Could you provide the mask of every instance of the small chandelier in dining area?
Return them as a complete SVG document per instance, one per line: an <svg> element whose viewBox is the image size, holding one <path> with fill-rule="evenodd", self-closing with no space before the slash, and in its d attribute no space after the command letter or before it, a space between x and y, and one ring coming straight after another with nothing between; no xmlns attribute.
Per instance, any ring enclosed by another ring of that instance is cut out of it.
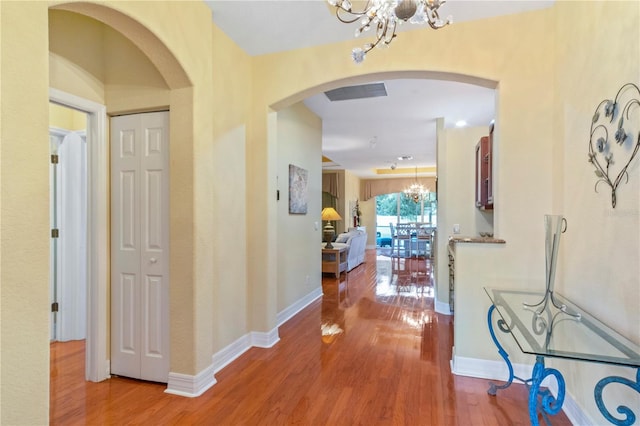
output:
<svg viewBox="0 0 640 426"><path fill-rule="evenodd" d="M453 18L449 17L443 21L439 15L438 10L445 0L367 0L361 10L354 10L351 0L327 0L329 4L335 8L337 19L341 22L349 24L359 21L359 26L355 33L356 37L373 29L375 30L375 41L353 49L352 56L354 62L360 63L366 58L366 53L375 47L387 47L395 37L398 26L406 22L413 24L420 24L427 23L432 29L439 29L451 23ZM361 1L353 0L357 3L365 3Z"/></svg>
<svg viewBox="0 0 640 426"><path fill-rule="evenodd" d="M417 203L426 197L429 193L429 189L424 187L423 185L418 182L417 173L417 167L416 165L415 174L415 182L403 191L407 197Z"/></svg>

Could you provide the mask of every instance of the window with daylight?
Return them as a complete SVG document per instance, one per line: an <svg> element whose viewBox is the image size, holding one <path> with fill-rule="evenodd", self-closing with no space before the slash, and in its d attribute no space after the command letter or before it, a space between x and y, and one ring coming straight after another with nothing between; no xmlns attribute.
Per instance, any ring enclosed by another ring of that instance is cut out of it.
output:
<svg viewBox="0 0 640 426"><path fill-rule="evenodd" d="M427 223L435 227L437 223L437 193L430 192L417 202L414 201L403 193L397 193L385 194L376 196L376 230L381 238L391 238L391 229L389 224L407 223L416 222Z"/></svg>

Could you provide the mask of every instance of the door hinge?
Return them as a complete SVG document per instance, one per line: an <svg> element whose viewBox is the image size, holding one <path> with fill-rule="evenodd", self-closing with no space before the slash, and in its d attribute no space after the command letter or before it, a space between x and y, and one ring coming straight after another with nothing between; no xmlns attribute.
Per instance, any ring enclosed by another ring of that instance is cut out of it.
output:
<svg viewBox="0 0 640 426"><path fill-rule="evenodd" d="M58 312L59 310L59 306L58 302L53 302L51 305L51 312Z"/></svg>
<svg viewBox="0 0 640 426"><path fill-rule="evenodd" d="M59 156L56 154L52 154L51 157L51 164L58 164L59 160Z"/></svg>
<svg viewBox="0 0 640 426"><path fill-rule="evenodd" d="M58 238L59 236L59 229L53 228L55 229L51 229L51 238Z"/></svg>

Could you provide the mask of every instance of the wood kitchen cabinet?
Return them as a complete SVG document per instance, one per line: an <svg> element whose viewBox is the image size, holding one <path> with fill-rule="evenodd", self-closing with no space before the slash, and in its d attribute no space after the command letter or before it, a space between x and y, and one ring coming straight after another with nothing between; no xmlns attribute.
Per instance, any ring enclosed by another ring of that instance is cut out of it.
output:
<svg viewBox="0 0 640 426"><path fill-rule="evenodd" d="M493 125L490 130L489 136L482 137L475 147L476 165L476 207L485 210L493 209L493 192L492 169L492 156L493 152L492 147L493 143Z"/></svg>

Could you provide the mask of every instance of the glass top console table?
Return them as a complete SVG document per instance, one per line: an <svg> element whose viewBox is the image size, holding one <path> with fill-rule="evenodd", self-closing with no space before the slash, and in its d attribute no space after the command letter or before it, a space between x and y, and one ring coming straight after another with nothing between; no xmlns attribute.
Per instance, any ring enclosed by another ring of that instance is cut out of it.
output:
<svg viewBox="0 0 640 426"><path fill-rule="evenodd" d="M490 384L489 394L496 395L497 391L509 387L514 379L524 382L529 388L529 414L532 425L538 425L538 412L542 412L544 420L548 423L547 414L556 415L562 407L565 391L564 378L558 370L544 367L544 357L551 357L602 363L636 368L636 382L617 376L605 377L596 384L594 391L595 401L602 415L610 422L617 425L632 425L635 421L636 415L629 407L621 406L616 409L623 418L614 417L604 405L602 394L603 388L611 383L618 383L629 387L640 393L640 347L617 333L565 298L556 293L484 288L492 303L487 317L490 334L509 370L509 380L503 385ZM494 310L498 312L497 326L500 331L511 334L522 352L537 356L531 379L524 379L514 376L512 365L507 354L496 338L492 318ZM547 389L540 389L541 381L552 375L558 383L558 392L555 399Z"/></svg>

